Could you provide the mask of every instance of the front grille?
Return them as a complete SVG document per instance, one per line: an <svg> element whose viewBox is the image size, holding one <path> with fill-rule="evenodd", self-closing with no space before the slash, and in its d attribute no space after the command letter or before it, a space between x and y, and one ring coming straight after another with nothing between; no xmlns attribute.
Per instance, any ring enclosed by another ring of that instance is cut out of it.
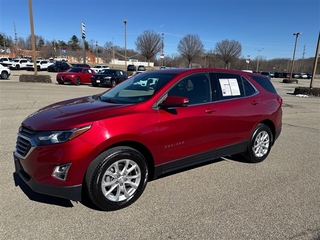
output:
<svg viewBox="0 0 320 240"><path fill-rule="evenodd" d="M26 158L27 156L35 146L34 142L33 144L32 136L34 136L37 132L31 129L21 126L19 129L16 145L16 147L15 154L22 158Z"/></svg>
<svg viewBox="0 0 320 240"><path fill-rule="evenodd" d="M18 136L16 144L16 150L15 152L22 157L26 157L32 146L30 141L28 141L30 140L21 136Z"/></svg>
<svg viewBox="0 0 320 240"><path fill-rule="evenodd" d="M31 137L35 135L36 135L37 132L36 131L29 128L27 128L23 126L21 126L19 130L19 133L26 136Z"/></svg>

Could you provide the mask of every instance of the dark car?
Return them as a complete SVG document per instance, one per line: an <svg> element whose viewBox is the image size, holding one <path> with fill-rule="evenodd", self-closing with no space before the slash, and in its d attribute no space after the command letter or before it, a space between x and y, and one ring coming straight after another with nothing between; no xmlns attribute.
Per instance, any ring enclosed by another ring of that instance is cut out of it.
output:
<svg viewBox="0 0 320 240"><path fill-rule="evenodd" d="M75 64L71 64L73 68L74 67L82 67L91 68L91 66L87 64L81 64L77 63Z"/></svg>
<svg viewBox="0 0 320 240"><path fill-rule="evenodd" d="M102 70L98 73L94 74L91 78L91 82L92 86L97 86L102 85L110 87L114 87L117 84L123 81L128 78L128 76L125 71L116 69L105 69L103 70Z"/></svg>
<svg viewBox="0 0 320 240"><path fill-rule="evenodd" d="M269 72L263 71L259 73L270 78L273 78L275 76L274 73L275 72Z"/></svg>
<svg viewBox="0 0 320 240"><path fill-rule="evenodd" d="M78 85L83 84L91 84L91 78L95 73L95 71L87 67L73 67L71 68L65 72L58 73L56 77L56 79L59 84L63 84L65 83Z"/></svg>
<svg viewBox="0 0 320 240"><path fill-rule="evenodd" d="M54 63L49 66L48 65L47 71L50 72L58 72L65 71L71 68L69 64L63 61L59 61Z"/></svg>
<svg viewBox="0 0 320 240"><path fill-rule="evenodd" d="M281 132L282 126L282 100L271 83L264 75L226 69L201 68L157 70L141 73L100 94L61 101L42 108L25 119L19 128L14 157L16 172L35 192L79 201L87 194L92 202L99 208L105 210L117 210L128 206L137 200L143 192L148 181L201 163L210 162L215 159L232 155L242 161L257 163L266 159ZM254 182L264 187L265 183Z"/></svg>
<svg viewBox="0 0 320 240"><path fill-rule="evenodd" d="M136 71L136 66L132 64L129 64L127 67L127 71Z"/></svg>

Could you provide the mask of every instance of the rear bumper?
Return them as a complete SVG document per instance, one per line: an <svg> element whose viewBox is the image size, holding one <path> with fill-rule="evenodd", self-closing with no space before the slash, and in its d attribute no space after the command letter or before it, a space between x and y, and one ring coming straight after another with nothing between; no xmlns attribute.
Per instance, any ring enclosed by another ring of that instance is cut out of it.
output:
<svg viewBox="0 0 320 240"><path fill-rule="evenodd" d="M279 129L275 132L274 143L275 141L280 135L282 129L281 128Z"/></svg>
<svg viewBox="0 0 320 240"><path fill-rule="evenodd" d="M35 192L47 195L63 198L76 201L81 201L82 191L82 185L70 186L67 187L53 186L42 184L36 181L28 174L24 171L19 161L21 161L14 155L13 154L14 159L15 169L15 173L19 175L22 180Z"/></svg>

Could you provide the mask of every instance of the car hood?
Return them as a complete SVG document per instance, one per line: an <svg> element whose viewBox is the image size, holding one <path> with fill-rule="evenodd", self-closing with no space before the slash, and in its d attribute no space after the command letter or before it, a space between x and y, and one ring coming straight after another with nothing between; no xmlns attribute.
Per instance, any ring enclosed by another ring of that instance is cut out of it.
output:
<svg viewBox="0 0 320 240"><path fill-rule="evenodd" d="M97 97L88 96L86 97L72 99L52 104L45 107L37 111L29 116L21 123L25 126L35 130L63 130L75 128L84 126L90 124L95 121L112 117L122 114L131 110L136 106L134 105L109 103L100 101Z"/></svg>
<svg viewBox="0 0 320 240"><path fill-rule="evenodd" d="M68 75L81 74L78 72L61 72L63 73L58 73L58 75Z"/></svg>
<svg viewBox="0 0 320 240"><path fill-rule="evenodd" d="M115 75L113 74L94 74L95 77L106 77L110 76L111 77Z"/></svg>

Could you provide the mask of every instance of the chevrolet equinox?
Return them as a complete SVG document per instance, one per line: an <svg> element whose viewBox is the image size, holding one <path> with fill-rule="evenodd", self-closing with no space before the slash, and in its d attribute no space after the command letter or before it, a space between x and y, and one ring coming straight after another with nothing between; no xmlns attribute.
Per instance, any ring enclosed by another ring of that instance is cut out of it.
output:
<svg viewBox="0 0 320 240"><path fill-rule="evenodd" d="M268 155L273 145L280 134L282 125L282 100L269 79L261 74L233 70L208 68L188 69L173 69L150 71L139 74L98 95L88 96L67 100L49 105L33 113L24 120L19 128L14 157L16 172L35 192L80 201L85 193L98 208L105 210L117 210L128 206L137 200L143 192L148 181L167 173L226 156L241 156L248 162L257 163L263 161Z"/></svg>

